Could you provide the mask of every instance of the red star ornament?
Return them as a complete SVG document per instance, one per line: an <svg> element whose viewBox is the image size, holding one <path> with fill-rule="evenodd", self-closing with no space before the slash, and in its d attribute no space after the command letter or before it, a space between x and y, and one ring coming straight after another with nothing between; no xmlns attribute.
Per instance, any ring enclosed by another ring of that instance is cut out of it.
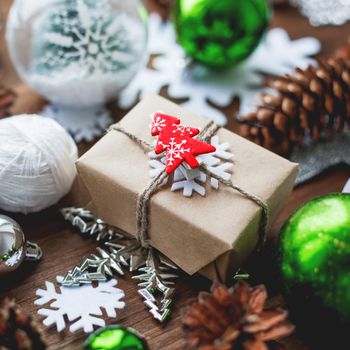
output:
<svg viewBox="0 0 350 350"><path fill-rule="evenodd" d="M153 119L151 130L152 136L158 136L157 144L155 148L155 153L159 154L165 151L166 153L166 173L170 174L185 161L191 168L195 168L199 166L196 156L202 154L210 153L216 151L215 147L209 144L193 138L201 132L198 129L180 125L181 122L178 118L161 113L155 113Z"/></svg>

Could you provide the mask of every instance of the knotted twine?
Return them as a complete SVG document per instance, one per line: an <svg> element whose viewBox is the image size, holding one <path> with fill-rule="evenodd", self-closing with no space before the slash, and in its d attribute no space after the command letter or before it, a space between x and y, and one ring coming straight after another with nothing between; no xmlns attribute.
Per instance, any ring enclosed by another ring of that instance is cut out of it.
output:
<svg viewBox="0 0 350 350"><path fill-rule="evenodd" d="M148 232L150 215L149 214L150 201L153 194L161 187L168 175L165 169L157 175L149 185L138 197L136 213L136 226L137 230L136 234L136 238L142 248L150 248L150 245ZM223 184L237 191L245 197L251 200L263 209L259 227L259 238L257 248L259 251L266 239L266 232L268 221L268 207L266 203L257 196L243 189L239 186L233 184L231 180L226 180L220 176L212 172L209 168L204 165L200 165L200 169L207 175L217 180ZM140 145L146 151L150 151L155 148L148 142L127 131L117 123L108 130L114 130L122 133ZM203 142L207 142L221 128L211 120L203 129L197 137L197 139Z"/></svg>

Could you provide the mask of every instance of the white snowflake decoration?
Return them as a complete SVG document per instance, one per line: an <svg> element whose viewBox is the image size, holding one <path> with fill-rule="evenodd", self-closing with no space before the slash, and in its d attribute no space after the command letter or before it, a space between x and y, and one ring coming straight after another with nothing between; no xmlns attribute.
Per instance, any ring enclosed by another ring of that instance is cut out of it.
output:
<svg viewBox="0 0 350 350"><path fill-rule="evenodd" d="M194 192L202 196L206 194L205 184L208 178L206 174L199 169L191 169L186 163L182 163L174 172L172 182L171 191L183 190L183 195L186 197L191 197ZM226 180L230 180L231 176L230 171L233 165L232 161L227 162L233 158L233 154L229 150L230 146L229 143L220 144L218 136L214 135L211 139L211 143L216 149L216 151L208 154L203 154L196 157L199 163L206 166L210 171ZM152 169L149 174L152 179L165 170L166 166L165 167L166 158L164 153L158 155L153 151L149 153L149 164ZM210 177L210 186L214 189L219 189L219 180ZM163 185L169 181L169 176L164 180Z"/></svg>
<svg viewBox="0 0 350 350"><path fill-rule="evenodd" d="M250 104L258 93L262 91L265 79L261 73L277 75L289 73L297 66L304 68L313 61L307 57L319 53L320 45L319 40L312 38L305 38L291 41L284 29L273 29L267 32L265 38L251 56L236 68L223 72L213 72L197 64L190 69L186 69L188 61L183 50L176 42L176 37L173 25L169 22L164 24L156 14L149 17L149 48L150 54L159 54L154 61L155 70L146 67L140 71L131 83L119 96L118 102L121 107L127 109L137 102L139 95L141 99L149 95L159 93L162 87L169 86L168 93L173 98L190 98L181 105L199 114L213 120L222 125L227 122L226 117L221 111L208 104L207 100L219 107L228 106L236 95L241 98L241 112L245 113L251 108Z"/></svg>
<svg viewBox="0 0 350 350"><path fill-rule="evenodd" d="M165 126L166 124L165 119L164 119L160 116L158 115L154 117L151 129L152 133L160 132Z"/></svg>
<svg viewBox="0 0 350 350"><path fill-rule="evenodd" d="M41 306L53 301L49 306L51 308L43 308L38 310L38 314L46 317L43 322L46 327L56 325L58 333L62 331L66 328L64 316L66 316L71 323L69 330L73 332L83 329L85 333L93 332L94 326L105 327L105 322L102 317L102 308L105 309L107 316L113 318L117 317L116 309L124 309L125 303L121 300L125 295L121 289L115 288L117 281L113 279L107 282L100 282L96 288L89 284L78 287L59 287L60 293L57 292L54 284L50 282L46 282L46 289L41 289L37 290L36 294L39 298L34 303ZM56 279L59 284L62 281L63 277L57 275Z"/></svg>
<svg viewBox="0 0 350 350"><path fill-rule="evenodd" d="M191 133L191 127L179 125L174 125L175 129L174 127L173 133L180 133L181 136L184 136L186 134Z"/></svg>
<svg viewBox="0 0 350 350"><path fill-rule="evenodd" d="M185 148L186 140L182 140L181 143L176 143L175 138L174 136L174 138L170 138L170 140L169 144L164 144L164 143L160 141L159 144L165 149L167 149L167 159L169 166L173 165L174 161L177 159L182 159L182 154L190 152L190 148Z"/></svg>
<svg viewBox="0 0 350 350"><path fill-rule="evenodd" d="M76 109L67 107L51 105L45 106L41 113L42 116L48 117L54 119L70 133L76 142L86 141L87 142L92 142L97 137L104 133L113 122L113 120L108 110L103 107L97 108L82 108Z"/></svg>
<svg viewBox="0 0 350 350"><path fill-rule="evenodd" d="M75 74L79 73L83 76L93 73L103 74L117 70L123 69L125 65L133 63L134 57L133 46L130 45L130 31L126 30L132 23L128 17L122 13L118 15L111 14L113 11L107 0L89 3L85 0L66 0L63 7L52 15L52 28L48 31L43 33L42 41L46 43L47 47L43 55L36 63L33 69L40 69L40 65L47 69L48 74L57 72L57 67L65 68L72 64L77 68Z"/></svg>

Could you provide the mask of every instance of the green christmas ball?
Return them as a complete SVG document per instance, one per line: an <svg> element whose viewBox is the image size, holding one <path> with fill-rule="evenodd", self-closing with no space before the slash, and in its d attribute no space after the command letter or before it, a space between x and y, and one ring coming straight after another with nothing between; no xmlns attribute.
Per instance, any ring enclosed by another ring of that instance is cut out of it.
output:
<svg viewBox="0 0 350 350"><path fill-rule="evenodd" d="M319 335L322 325L328 335L330 329L336 329L335 324L350 324L350 195L338 193L324 196L312 200L297 210L288 220L282 228L278 244L278 252L282 281L286 294L287 299L292 306L291 311L296 313L307 323L317 325Z"/></svg>
<svg viewBox="0 0 350 350"><path fill-rule="evenodd" d="M84 350L149 350L148 346L145 340L133 329L119 326L110 326L98 330L89 337L85 343Z"/></svg>
<svg viewBox="0 0 350 350"><path fill-rule="evenodd" d="M268 25L270 16L270 12L268 4L266 0L178 0L175 7L175 22L178 40L186 52L193 60L214 68L228 68L233 66L240 62L250 55L261 40L262 36Z"/></svg>

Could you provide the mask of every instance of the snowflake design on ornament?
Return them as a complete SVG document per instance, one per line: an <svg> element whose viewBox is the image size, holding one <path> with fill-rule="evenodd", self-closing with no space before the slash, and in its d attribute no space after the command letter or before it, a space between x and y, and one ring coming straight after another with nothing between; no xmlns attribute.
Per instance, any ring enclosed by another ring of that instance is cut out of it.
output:
<svg viewBox="0 0 350 350"><path fill-rule="evenodd" d="M192 130L191 131L191 127L179 125L176 125L174 130L171 132L175 133L179 133L182 137L183 136L186 134L190 134Z"/></svg>
<svg viewBox="0 0 350 350"><path fill-rule="evenodd" d="M190 148L185 148L184 146L187 142L186 140L182 140L180 143L176 143L175 138L171 138L168 144L164 144L164 143L160 141L159 144L163 146L167 151L167 160L169 165L173 165L175 161L175 159L182 159L182 154L190 152Z"/></svg>
<svg viewBox="0 0 350 350"><path fill-rule="evenodd" d="M73 72L72 67L77 67L82 76L94 73L104 74L121 70L133 63L134 54L130 44L131 41L137 42L137 38L131 38L130 32L126 29L132 26L132 19L124 14L115 15L107 0L92 2L88 0L65 0L59 8L55 8L53 13L45 25L46 30L40 38L40 42L35 43L33 52L39 52L43 54L39 59L33 66L33 71L50 75L54 71L62 69ZM132 31L137 37L137 30Z"/></svg>
<svg viewBox="0 0 350 350"><path fill-rule="evenodd" d="M205 184L209 181L210 186L214 189L219 189L219 180L212 178L209 179L207 175L198 168L192 169L186 163L182 163L175 171L171 178L171 191L183 190L183 195L186 197L191 197L194 192L204 197L206 193ZM231 179L231 173L230 171L233 166L233 154L229 151L230 145L229 143L220 143L217 134L211 138L210 142L216 149L216 151L208 154L203 154L196 157L199 163L206 166L210 171L226 180ZM166 169L166 157L164 152L158 155L153 151L148 154L150 159L148 165L152 168L149 173L149 175L153 179ZM163 185L169 182L169 176L164 180Z"/></svg>
<svg viewBox="0 0 350 350"><path fill-rule="evenodd" d="M151 125L151 131L152 133L159 132L163 129L166 125L165 119L158 115L159 116L155 116L152 124Z"/></svg>
<svg viewBox="0 0 350 350"><path fill-rule="evenodd" d="M39 298L34 303L41 306L51 302L50 308L43 308L38 310L38 314L46 317L43 322L46 327L56 325L58 333L62 331L66 328L65 315L71 323L69 329L71 333L83 329L85 333L89 333L94 330L94 326L103 327L105 326L102 309L106 311L107 316L113 318L117 316L115 309L124 309L125 303L121 300L125 295L121 289L115 288L117 281L113 279L107 282L99 282L97 287L94 287L90 284L77 287L59 287L60 293L57 292L54 284L50 282L46 282L46 289L41 289L37 290L36 294ZM56 279L58 283L62 282L63 277L57 275Z"/></svg>

